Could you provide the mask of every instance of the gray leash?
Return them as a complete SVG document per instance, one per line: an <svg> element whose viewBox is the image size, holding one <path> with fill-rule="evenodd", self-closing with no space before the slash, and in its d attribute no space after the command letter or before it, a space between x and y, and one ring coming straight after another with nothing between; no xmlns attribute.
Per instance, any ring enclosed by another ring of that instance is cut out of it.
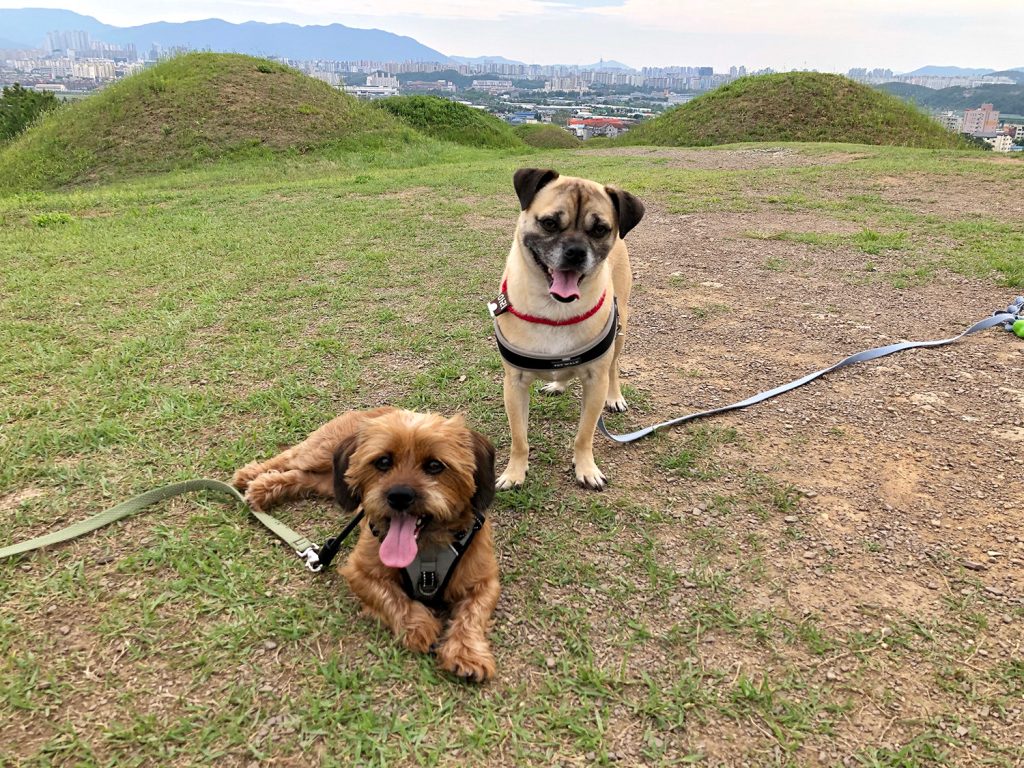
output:
<svg viewBox="0 0 1024 768"><path fill-rule="evenodd" d="M971 326L959 335L942 340L896 343L860 352L846 358L829 367L816 371L798 379L732 404L683 416L632 432L618 435L610 433L604 423L603 415L598 422L598 427L605 436L618 443L630 443L652 434L658 430L694 420L749 407L804 385L826 374L854 364L880 358L909 349L938 347L951 344L967 336L1001 324L1009 331L1018 332L1019 322L1024 314L1024 296L1020 296L1004 310L998 311Z"/></svg>

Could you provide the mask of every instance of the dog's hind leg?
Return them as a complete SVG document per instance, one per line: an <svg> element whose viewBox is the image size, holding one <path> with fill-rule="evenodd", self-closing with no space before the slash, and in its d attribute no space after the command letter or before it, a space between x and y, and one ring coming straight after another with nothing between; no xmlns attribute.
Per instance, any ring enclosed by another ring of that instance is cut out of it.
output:
<svg viewBox="0 0 1024 768"><path fill-rule="evenodd" d="M250 487L264 474L283 474L293 470L301 470L308 473L332 473L332 445L322 440L315 440L311 437L267 460L251 462L235 472L232 479L232 485L244 492ZM333 494L329 491L328 496Z"/></svg>
<svg viewBox="0 0 1024 768"><path fill-rule="evenodd" d="M261 473L248 483L245 495L247 501L254 509L265 510L283 501L304 496L315 495L332 498L334 493L332 472L311 472L299 469L280 471L272 469Z"/></svg>
<svg viewBox="0 0 1024 768"><path fill-rule="evenodd" d="M265 471L265 462L253 461L234 472L231 483L234 487L240 491L245 492L251 482L257 477Z"/></svg>
<svg viewBox="0 0 1024 768"><path fill-rule="evenodd" d="M546 395L559 395L565 392L568 386L568 382L553 381L546 384L540 388L540 392Z"/></svg>
<svg viewBox="0 0 1024 768"><path fill-rule="evenodd" d="M232 479L232 485L244 492L252 481L260 475L269 472L284 472L295 469L311 473L333 473L333 453L341 440L357 431L366 420L394 411L392 407L383 407L364 412L350 411L336 417L313 432L304 440L266 461L253 461L236 471ZM329 491L328 496L334 495Z"/></svg>

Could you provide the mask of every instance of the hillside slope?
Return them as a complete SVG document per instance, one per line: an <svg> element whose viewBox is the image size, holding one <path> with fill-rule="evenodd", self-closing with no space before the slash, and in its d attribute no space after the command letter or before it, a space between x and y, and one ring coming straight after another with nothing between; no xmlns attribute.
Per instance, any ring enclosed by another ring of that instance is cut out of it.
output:
<svg viewBox="0 0 1024 768"><path fill-rule="evenodd" d="M681 146L701 146L750 141L792 141L815 142L825 141L935 148L953 148L962 146L960 139L911 106L894 97L880 93L842 76L818 73L795 72L741 78L695 99L635 128L614 142L618 144L651 144Z"/></svg>
<svg viewBox="0 0 1024 768"><path fill-rule="evenodd" d="M242 55L199 53L175 58L115 84L97 94L48 115L0 153L0 190L43 188L172 169L242 151L304 151L332 144L394 139L410 132L394 119L325 84L279 64Z"/></svg>
<svg viewBox="0 0 1024 768"><path fill-rule="evenodd" d="M434 138L469 146L492 148L523 148L523 142L514 132L509 124L483 111L441 97L416 95L412 96L397 96L373 102L380 110L398 118L414 129Z"/></svg>

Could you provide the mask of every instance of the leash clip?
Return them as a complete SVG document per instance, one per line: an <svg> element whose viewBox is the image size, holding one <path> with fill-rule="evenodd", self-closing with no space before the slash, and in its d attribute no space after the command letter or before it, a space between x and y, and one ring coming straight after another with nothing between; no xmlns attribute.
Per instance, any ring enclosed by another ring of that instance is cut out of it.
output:
<svg viewBox="0 0 1024 768"><path fill-rule="evenodd" d="M323 567L318 554L318 546L312 545L306 549L301 551L296 550L296 553L300 559L304 560L307 569L315 573L320 572Z"/></svg>
<svg viewBox="0 0 1024 768"><path fill-rule="evenodd" d="M1008 306L1005 311L996 311L994 315L1010 315L1010 319L1004 323L1005 330L1009 331L1021 338L1024 338L1024 296L1018 296L1015 301Z"/></svg>

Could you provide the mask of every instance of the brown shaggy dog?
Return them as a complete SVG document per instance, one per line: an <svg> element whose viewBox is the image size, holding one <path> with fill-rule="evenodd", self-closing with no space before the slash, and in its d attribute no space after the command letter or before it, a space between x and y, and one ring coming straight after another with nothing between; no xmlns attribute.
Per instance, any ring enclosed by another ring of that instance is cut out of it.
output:
<svg viewBox="0 0 1024 768"><path fill-rule="evenodd" d="M466 427L461 416L451 418L381 407L371 411L345 413L324 425L299 444L268 461L251 463L236 472L232 481L255 509L265 509L286 499L307 495L334 496L346 511L364 510L359 539L341 572L367 612L387 624L409 649L422 653L434 649L440 667L456 675L482 682L494 675L495 665L486 634L500 591L490 521L485 519L470 541L433 608L410 596L406 568L462 542L494 497L494 448L486 438ZM449 619L445 630L441 618Z"/></svg>

